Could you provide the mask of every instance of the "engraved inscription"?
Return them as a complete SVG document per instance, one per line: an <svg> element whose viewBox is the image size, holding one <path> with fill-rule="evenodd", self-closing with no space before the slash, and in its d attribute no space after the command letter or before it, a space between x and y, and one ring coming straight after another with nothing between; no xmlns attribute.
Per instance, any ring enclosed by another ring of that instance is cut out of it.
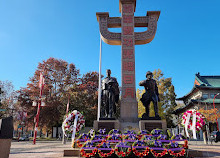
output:
<svg viewBox="0 0 220 158"><path fill-rule="evenodd" d="M134 53L133 49L123 49L123 59L133 59L134 57Z"/></svg>
<svg viewBox="0 0 220 158"><path fill-rule="evenodd" d="M124 75L123 80L124 83L127 84L133 84L134 82L134 76L132 75Z"/></svg>
<svg viewBox="0 0 220 158"><path fill-rule="evenodd" d="M123 70L126 71L134 71L134 62L123 62Z"/></svg>
<svg viewBox="0 0 220 158"><path fill-rule="evenodd" d="M125 88L125 96L124 94L123 98L134 98L134 88Z"/></svg>

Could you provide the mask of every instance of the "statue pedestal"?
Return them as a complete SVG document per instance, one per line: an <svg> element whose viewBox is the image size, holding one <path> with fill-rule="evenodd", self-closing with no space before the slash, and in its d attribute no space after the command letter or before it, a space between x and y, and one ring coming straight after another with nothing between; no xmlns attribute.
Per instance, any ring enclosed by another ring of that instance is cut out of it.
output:
<svg viewBox="0 0 220 158"><path fill-rule="evenodd" d="M167 127L167 125L166 120L140 120L139 123L139 129L142 130L146 130L150 131L156 128L162 129L162 130L166 131Z"/></svg>
<svg viewBox="0 0 220 158"><path fill-rule="evenodd" d="M64 155L62 156L67 157L71 157L75 156L76 157L80 157L80 149L78 148L70 148L72 149L68 149L64 150Z"/></svg>
<svg viewBox="0 0 220 158"><path fill-rule="evenodd" d="M120 124L119 120L98 120L100 121L95 120L93 126L94 130L97 131L100 129L104 129L104 128L108 131L112 130L113 129L118 129L120 128Z"/></svg>

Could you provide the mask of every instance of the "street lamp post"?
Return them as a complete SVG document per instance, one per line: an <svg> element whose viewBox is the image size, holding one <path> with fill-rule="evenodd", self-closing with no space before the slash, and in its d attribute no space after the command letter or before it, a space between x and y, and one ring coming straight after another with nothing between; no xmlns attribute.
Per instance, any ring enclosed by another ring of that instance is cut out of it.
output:
<svg viewBox="0 0 220 158"><path fill-rule="evenodd" d="M40 93L38 103L37 113L35 118L35 122L34 135L33 144L36 144L37 130L39 121L40 109L42 102L41 98L42 100L42 95L44 84L44 78L42 73L40 73L40 77L39 82ZM34 107L34 103L33 101L33 105ZM35 101L35 105L37 104Z"/></svg>
<svg viewBox="0 0 220 158"><path fill-rule="evenodd" d="M215 109L215 102L214 102L216 97L220 94L220 93L218 93L214 96L213 101L214 111ZM216 119L217 129L219 132L218 122L218 118L215 110Z"/></svg>
<svg viewBox="0 0 220 158"><path fill-rule="evenodd" d="M35 122L34 135L33 144L36 144L37 128L38 128L39 118L40 113L41 101L42 91L40 91L40 94L38 104L37 113L35 118Z"/></svg>

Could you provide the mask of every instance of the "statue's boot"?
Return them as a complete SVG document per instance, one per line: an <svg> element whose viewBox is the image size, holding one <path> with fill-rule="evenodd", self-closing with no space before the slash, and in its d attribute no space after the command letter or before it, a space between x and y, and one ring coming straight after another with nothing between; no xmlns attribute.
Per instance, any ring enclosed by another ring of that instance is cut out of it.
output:
<svg viewBox="0 0 220 158"><path fill-rule="evenodd" d="M142 119L148 119L149 117L149 105L148 105L146 107L145 105L146 114L145 112L142 116Z"/></svg>
<svg viewBox="0 0 220 158"><path fill-rule="evenodd" d="M146 107L145 105L146 114L145 112L145 117L149 117L149 105L148 105Z"/></svg>
<svg viewBox="0 0 220 158"><path fill-rule="evenodd" d="M159 117L158 110L158 106L156 101L154 104L155 117Z"/></svg>

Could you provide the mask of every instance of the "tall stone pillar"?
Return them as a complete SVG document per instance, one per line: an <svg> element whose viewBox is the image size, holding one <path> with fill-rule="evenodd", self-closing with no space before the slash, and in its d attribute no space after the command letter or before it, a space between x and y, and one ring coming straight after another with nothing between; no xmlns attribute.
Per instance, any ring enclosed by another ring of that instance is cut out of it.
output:
<svg viewBox="0 0 220 158"><path fill-rule="evenodd" d="M122 77L122 90L121 105L121 109L120 113L121 121L126 122L136 122L138 117L138 108L136 99L136 95L135 74L135 49L134 28L134 13L136 0L131 0L129 1L125 0L121 0L120 3L120 9L122 17L121 16L122 21L121 22L122 32L121 36L122 54L122 62L121 68L122 66L122 73L121 71Z"/></svg>

